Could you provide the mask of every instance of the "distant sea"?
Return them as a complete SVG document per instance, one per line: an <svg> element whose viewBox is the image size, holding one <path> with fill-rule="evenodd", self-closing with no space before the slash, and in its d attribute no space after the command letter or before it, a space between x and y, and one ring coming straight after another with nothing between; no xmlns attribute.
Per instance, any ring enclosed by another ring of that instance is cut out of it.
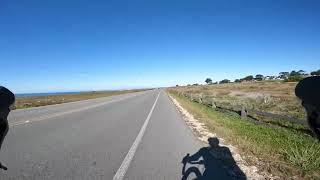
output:
<svg viewBox="0 0 320 180"><path fill-rule="evenodd" d="M45 96L59 95L74 94L78 94L88 92L90 91L82 91L80 92L60 92L44 93L29 93L15 94L16 97L30 97Z"/></svg>

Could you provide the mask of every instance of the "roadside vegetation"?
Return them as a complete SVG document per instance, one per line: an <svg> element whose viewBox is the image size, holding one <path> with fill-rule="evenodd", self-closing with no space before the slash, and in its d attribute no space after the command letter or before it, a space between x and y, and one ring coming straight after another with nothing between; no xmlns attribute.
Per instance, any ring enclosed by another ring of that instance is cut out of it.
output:
<svg viewBox="0 0 320 180"><path fill-rule="evenodd" d="M186 86L176 87L175 90L180 93L191 93L196 96L196 95L213 99L216 102L224 105L225 106L244 106L250 109L253 109L277 114L295 117L301 119L305 119L306 116L305 111L301 104L300 100L295 96L294 90L297 82L266 81L265 81L259 81L255 82L229 83L208 85L202 86Z"/></svg>
<svg viewBox="0 0 320 180"><path fill-rule="evenodd" d="M277 76L271 75L266 75L258 74L254 76L253 75L249 75L243 78L233 80L233 82L227 78L220 81L213 82L212 78L206 78L204 82L208 85L200 85L196 83L192 85L182 86L177 85L176 90L181 93L190 93L197 96L207 97L224 106L242 106L250 109L268 112L281 115L288 116L299 119L305 119L306 115L305 111L301 104L300 100L296 98L294 90L298 82L303 79L310 76L316 76L320 75L320 70L314 71L308 73L302 69L298 71L294 70L290 72L280 72Z"/></svg>
<svg viewBox="0 0 320 180"><path fill-rule="evenodd" d="M180 95L179 88L170 88L168 91L182 106L208 127L208 129L237 147L248 157L252 154L259 159L258 165L260 169L264 170L285 179L302 179L300 178L309 179L320 178L320 143L312 137L301 132L281 127L271 128L266 125L261 125L255 124L243 119L241 119L239 115L233 113L223 112L217 110L198 103ZM258 162L251 162L256 166ZM250 163L250 158L246 159ZM291 87L291 84L285 86Z"/></svg>
<svg viewBox="0 0 320 180"><path fill-rule="evenodd" d="M13 107L13 109L18 109L34 107L43 106L47 105L58 104L77 101L90 99L104 97L117 95L138 92L146 90L144 89L140 89L136 90L132 90L112 91L103 91L89 92L74 94L57 95L47 96L27 97L18 97Z"/></svg>
<svg viewBox="0 0 320 180"><path fill-rule="evenodd" d="M216 106L228 109L232 109L232 107L241 107L247 109L295 118L304 124L306 120L306 113L300 101L295 95L295 88L298 82L303 79L310 76L320 76L320 70L314 71L308 73L302 70L288 72L281 72L276 76L265 76L261 74L253 75L249 75L233 81L226 79L214 82L211 78L205 78L206 85L202 85L196 84L183 86L179 85L168 89L168 92L187 110L208 127L209 130L228 141L231 144L236 146L244 153L244 157L257 157L259 162L254 162L249 158L247 160L261 169L281 177L281 179L320 179L320 143L316 138L312 137L312 133L306 126L276 119L269 118L255 117L258 122L246 118L242 118L235 112L218 108ZM206 105L207 101L211 102L211 106Z"/></svg>

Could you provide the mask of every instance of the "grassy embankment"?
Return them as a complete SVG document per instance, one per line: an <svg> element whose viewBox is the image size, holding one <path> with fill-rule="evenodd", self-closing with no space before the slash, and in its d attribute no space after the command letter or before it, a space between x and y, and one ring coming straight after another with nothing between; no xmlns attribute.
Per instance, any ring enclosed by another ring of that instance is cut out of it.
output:
<svg viewBox="0 0 320 180"><path fill-rule="evenodd" d="M13 109L18 109L34 107L43 106L47 105L58 104L83 100L96 98L105 97L124 94L137 92L144 91L143 89L139 90L132 90L112 91L104 91L88 92L76 94L55 95L49 96L28 97L23 97L17 98Z"/></svg>
<svg viewBox="0 0 320 180"><path fill-rule="evenodd" d="M290 83L270 84L266 83L251 83L249 84L233 84L206 86L181 87L169 89L170 94L180 102L182 106L195 116L196 118L205 123L208 129L222 137L232 144L237 146L244 154L254 155L261 160L260 167L272 173L286 178L296 176L302 178L311 179L314 177L320 177L320 143L312 137L295 130L281 127L273 128L263 125L257 125L242 119L239 116L232 113L223 113L214 109L189 100L185 96L180 96L178 92L185 91L208 93L216 94L215 97L226 98L225 96L234 96L231 93L233 89L236 89L238 94L243 94L247 95L251 93L256 94L262 94L268 92L268 97L274 97L287 99L287 101L277 101L282 104L276 104L277 107L298 109L291 114L299 114L301 107L294 107L294 103L286 104L293 100L298 102L298 100L294 99L291 91L294 84ZM245 103L252 102L258 104L262 102L253 102L250 95L248 98L242 97ZM270 111L270 109L276 111L276 107L268 106L265 110L262 105L260 110Z"/></svg>

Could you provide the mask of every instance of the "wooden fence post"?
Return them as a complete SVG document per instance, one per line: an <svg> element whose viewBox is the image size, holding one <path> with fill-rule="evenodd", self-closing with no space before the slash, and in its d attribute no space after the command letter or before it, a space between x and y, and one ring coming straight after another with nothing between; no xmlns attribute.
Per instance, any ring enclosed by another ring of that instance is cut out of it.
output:
<svg viewBox="0 0 320 180"><path fill-rule="evenodd" d="M241 115L240 113L242 119L248 118L247 117L247 109L246 111L245 107L242 107L241 111Z"/></svg>
<svg viewBox="0 0 320 180"><path fill-rule="evenodd" d="M211 101L211 104L212 108L216 108L216 105L213 98Z"/></svg>

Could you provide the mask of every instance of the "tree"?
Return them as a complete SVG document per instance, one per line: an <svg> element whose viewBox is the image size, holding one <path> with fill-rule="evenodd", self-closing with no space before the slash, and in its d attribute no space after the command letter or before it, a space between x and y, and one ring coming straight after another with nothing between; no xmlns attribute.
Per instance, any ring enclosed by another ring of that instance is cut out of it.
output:
<svg viewBox="0 0 320 180"><path fill-rule="evenodd" d="M299 74L304 76L307 75L306 71L302 70L299 70L298 73L301 73Z"/></svg>
<svg viewBox="0 0 320 180"><path fill-rule="evenodd" d="M279 74L279 78L283 79L287 79L290 74L289 72L280 72Z"/></svg>
<svg viewBox="0 0 320 180"><path fill-rule="evenodd" d="M280 72L279 74L279 78L283 79L287 79L290 73L288 72Z"/></svg>
<svg viewBox="0 0 320 180"><path fill-rule="evenodd" d="M208 78L204 81L208 84L212 84L212 79L210 78Z"/></svg>
<svg viewBox="0 0 320 180"><path fill-rule="evenodd" d="M241 80L247 81L251 81L255 78L251 75L247 76Z"/></svg>
<svg viewBox="0 0 320 180"><path fill-rule="evenodd" d="M220 80L219 84L223 84L228 83L231 81L227 79L225 79L221 81Z"/></svg>
<svg viewBox="0 0 320 180"><path fill-rule="evenodd" d="M260 81L262 81L264 77L263 75L259 74L258 74L255 76L255 80Z"/></svg>
<svg viewBox="0 0 320 180"><path fill-rule="evenodd" d="M285 80L287 82L295 82L299 81L303 79L305 75L304 72L306 72L302 70L298 71L293 70L293 71L290 72L289 75Z"/></svg>
<svg viewBox="0 0 320 180"><path fill-rule="evenodd" d="M235 79L234 82L236 83L240 83L242 81L239 79Z"/></svg>
<svg viewBox="0 0 320 180"><path fill-rule="evenodd" d="M319 70L311 72L311 75L314 76L320 76L320 68Z"/></svg>
<svg viewBox="0 0 320 180"><path fill-rule="evenodd" d="M290 72L289 76L301 76L301 74L298 70L298 72L294 70Z"/></svg>
<svg viewBox="0 0 320 180"><path fill-rule="evenodd" d="M280 72L279 75L282 75L289 76L290 73L288 72Z"/></svg>

